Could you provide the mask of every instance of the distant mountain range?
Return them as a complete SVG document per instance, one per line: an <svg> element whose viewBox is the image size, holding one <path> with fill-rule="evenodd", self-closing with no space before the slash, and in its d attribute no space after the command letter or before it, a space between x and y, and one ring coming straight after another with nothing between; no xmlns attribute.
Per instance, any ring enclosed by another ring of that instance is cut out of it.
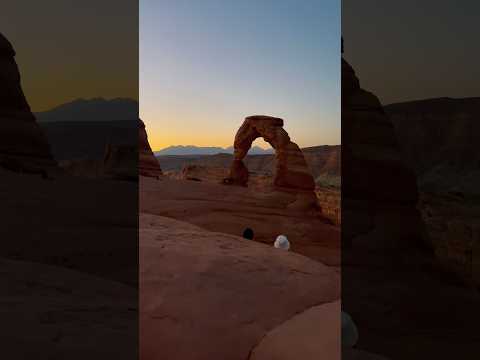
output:
<svg viewBox="0 0 480 360"><path fill-rule="evenodd" d="M157 156L161 156L174 155L178 156L191 155L213 155L221 153L233 154L234 150L233 146L225 148L219 147L202 147L191 145L183 146L182 144L177 146L170 146L161 150L153 152ZM273 148L265 149L258 146L253 146L248 153L251 155L260 155L273 154L274 152Z"/></svg>
<svg viewBox="0 0 480 360"><path fill-rule="evenodd" d="M103 98L95 98L91 99L78 99L58 106L50 110L35 113L38 123L56 122L107 121L136 120L139 118L138 107L138 102L132 99L118 98L107 100Z"/></svg>
<svg viewBox="0 0 480 360"><path fill-rule="evenodd" d="M95 159L103 158L107 144L136 146L138 139L138 102L131 99L119 98L108 100L101 98L79 99L61 105L47 111L35 113L38 123L43 129L50 143L54 157L58 160L76 159L83 158Z"/></svg>

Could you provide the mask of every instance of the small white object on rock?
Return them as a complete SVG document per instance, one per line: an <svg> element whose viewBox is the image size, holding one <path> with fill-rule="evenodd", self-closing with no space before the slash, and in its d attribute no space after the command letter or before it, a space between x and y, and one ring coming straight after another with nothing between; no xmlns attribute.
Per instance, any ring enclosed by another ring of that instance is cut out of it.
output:
<svg viewBox="0 0 480 360"><path fill-rule="evenodd" d="M289 250L290 248L290 244L286 236L284 235L279 235L276 239L274 243L274 247L286 250Z"/></svg>

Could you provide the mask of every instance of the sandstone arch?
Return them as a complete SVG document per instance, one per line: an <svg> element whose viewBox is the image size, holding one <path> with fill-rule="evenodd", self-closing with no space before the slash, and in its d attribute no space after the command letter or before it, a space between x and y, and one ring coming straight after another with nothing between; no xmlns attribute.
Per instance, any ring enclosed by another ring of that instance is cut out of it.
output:
<svg viewBox="0 0 480 360"><path fill-rule="evenodd" d="M247 154L254 140L261 137L275 149L276 153L276 165L274 179L274 186L278 188L299 190L306 191L313 191L315 187L314 179L308 167L302 152L296 143L291 141L289 136L283 127L283 119L279 118L261 115L254 115L246 118L236 134L234 144L234 159L230 169L230 174L224 183L245 186L247 186L249 174L248 170L242 161Z"/></svg>

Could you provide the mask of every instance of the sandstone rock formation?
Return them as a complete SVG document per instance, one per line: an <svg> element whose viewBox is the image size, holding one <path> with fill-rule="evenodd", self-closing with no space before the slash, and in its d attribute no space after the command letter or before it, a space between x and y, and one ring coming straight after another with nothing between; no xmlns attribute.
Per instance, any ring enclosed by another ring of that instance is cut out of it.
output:
<svg viewBox="0 0 480 360"><path fill-rule="evenodd" d="M176 180L165 178L160 182L150 178L140 178L139 197L140 211L167 217L194 224L208 230L241 236L246 227L253 228L255 235L254 241L262 242L272 246L277 236L283 234L287 236L291 245L291 251L298 253L331 266L340 266L340 229L322 216L315 208L310 211L293 211L290 205L298 200L298 194L282 191L260 191L255 187L226 186L206 181L196 181Z"/></svg>
<svg viewBox="0 0 480 360"><path fill-rule="evenodd" d="M110 178L122 180L137 180L139 175L138 170L138 166L139 158L137 149L135 146L127 145L115 145L107 144L103 164L103 176Z"/></svg>
<svg viewBox="0 0 480 360"><path fill-rule="evenodd" d="M139 313L140 335L140 359L145 360L164 359L201 360L221 359L236 360L245 360L266 334L278 327L291 328L287 321L312 308L315 318L304 317L295 328L305 331L309 329L323 331L309 334L310 349L327 350L332 354L339 355L340 339L339 326L340 314L338 305L326 311L321 311L321 306L338 300L340 293L340 277L334 270L320 263L291 252L284 251L236 236L207 231L196 226L168 218L147 214L140 214L140 306ZM271 357L261 357L257 354L254 359L271 360ZM296 337L297 343L301 343L302 338Z"/></svg>
<svg viewBox="0 0 480 360"><path fill-rule="evenodd" d="M276 153L276 166L274 178L274 187L281 188L308 191L313 191L315 187L315 183L301 150L297 144L293 143L287 133L283 128L283 120L275 117L257 115L247 117L235 136L234 147L234 159L230 169L230 177L225 181L238 185L246 186L248 182L249 172L243 161L247 154L254 140L261 137L275 149Z"/></svg>
<svg viewBox="0 0 480 360"><path fill-rule="evenodd" d="M407 162L415 171L419 177L419 182L422 187L428 180L430 174L436 167L444 171L438 174L437 187L444 187L458 182L459 177L468 171L478 170L480 161L480 153L478 149L478 135L480 131L480 124L477 120L480 116L480 97L475 98L438 98L405 102L385 106L385 110L389 116L395 128L396 134ZM456 179L446 184L442 177L448 176L450 172L455 174Z"/></svg>
<svg viewBox="0 0 480 360"><path fill-rule="evenodd" d="M413 101L389 105L385 107L394 125L406 161L416 173L420 194L420 208L428 237L435 251L435 255L449 271L454 271L466 284L480 284L480 200L480 190L478 185L480 181L480 151L478 151L478 135L480 131L480 98L441 98Z"/></svg>
<svg viewBox="0 0 480 360"><path fill-rule="evenodd" d="M304 148L300 149L315 180L315 191L322 214L337 224L341 224L340 195L341 173L341 145L331 146L326 145ZM233 159L233 155L223 153L214 155L175 155L159 156L165 176L175 179L190 179L217 183L225 179L226 172ZM249 172L248 187L264 191L271 190L275 165L275 155L271 154L260 155L248 155L242 160Z"/></svg>
<svg viewBox="0 0 480 360"><path fill-rule="evenodd" d="M313 307L293 317L268 333L253 350L249 360L267 360L271 359L280 360L316 360L320 359L337 360L343 358L340 351L341 347L341 337L340 314L341 310L340 301L333 302Z"/></svg>
<svg viewBox="0 0 480 360"><path fill-rule="evenodd" d="M155 157L153 153L149 144L147 134L145 129L145 125L141 119L139 119L139 133L138 150L139 156L138 167L138 171L140 176L153 177L159 177L162 173L158 160Z"/></svg>
<svg viewBox="0 0 480 360"><path fill-rule="evenodd" d="M3 285L0 289L0 295L5 306L0 307L0 314L3 328L8 331L2 331L2 359L63 359L80 360L88 358L92 360L113 358L124 360L137 358L137 312L131 310L138 306L138 292L136 286L129 286L113 280L60 267L43 264L35 261L31 262L0 258L0 280Z"/></svg>
<svg viewBox="0 0 480 360"><path fill-rule="evenodd" d="M19 70L15 60L16 53L8 40L0 33L0 140L0 166L16 171L23 172L45 173L55 168L56 164L51 154L50 147L45 136L35 120L22 90Z"/></svg>
<svg viewBox="0 0 480 360"><path fill-rule="evenodd" d="M341 169L341 145L330 146L325 145L323 146L318 146L303 148L301 150L316 182L321 181L325 178L330 177L340 183ZM156 155L161 162L163 171L172 170L181 171L184 166L189 165L196 165L220 168L229 168L233 160L233 155L225 153L220 153L213 155ZM266 174L273 175L275 168L275 154L249 154L242 160L251 173Z"/></svg>
<svg viewBox="0 0 480 360"><path fill-rule="evenodd" d="M341 224L341 194L339 190L335 188L323 187L317 186L315 190L320 207L323 214L333 222L334 224L339 225Z"/></svg>
<svg viewBox="0 0 480 360"><path fill-rule="evenodd" d="M352 67L342 57L342 226L342 243L345 249L353 248L396 256L403 250L422 246L421 220L416 208L418 197L415 175L404 162L395 134L394 128L385 113L377 97L371 93L362 89Z"/></svg>
<svg viewBox="0 0 480 360"><path fill-rule="evenodd" d="M227 169L223 168L214 167L198 165L192 165L194 164L184 166L180 174L179 178L185 180L203 181L207 181L215 183L221 183L227 174Z"/></svg>
<svg viewBox="0 0 480 360"><path fill-rule="evenodd" d="M445 272L440 270L431 252L413 251L424 245L423 226L417 207L418 192L415 175L404 160L393 126L376 97L372 94L362 89L353 69L346 61L342 60L342 272L342 307L354 318L359 331L359 340L357 348L397 359L447 358L451 357L474 358L471 354L475 341L468 335L479 321L478 294L450 282ZM448 343L443 339L446 333L450 334Z"/></svg>

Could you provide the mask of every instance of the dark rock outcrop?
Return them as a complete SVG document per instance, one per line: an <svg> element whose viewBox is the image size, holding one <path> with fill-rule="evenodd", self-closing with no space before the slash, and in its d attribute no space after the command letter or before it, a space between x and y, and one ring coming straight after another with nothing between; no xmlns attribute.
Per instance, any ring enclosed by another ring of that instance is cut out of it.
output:
<svg viewBox="0 0 480 360"><path fill-rule="evenodd" d="M106 148L103 164L104 174L105 177L121 180L127 180L134 181L138 180L138 152L136 146L126 145L112 145L108 144Z"/></svg>
<svg viewBox="0 0 480 360"><path fill-rule="evenodd" d="M30 109L21 87L20 73L15 60L16 53L8 40L0 33L0 157L0 166L17 172L46 173L56 167L47 140Z"/></svg>
<svg viewBox="0 0 480 360"><path fill-rule="evenodd" d="M478 151L478 135L480 131L480 98L466 98L462 99L438 98L387 105L385 108L395 127L396 133L406 161L411 168L416 172L419 188L423 191L448 193L453 192L462 193L465 197L480 196L478 185L480 178L480 151Z"/></svg>
<svg viewBox="0 0 480 360"><path fill-rule="evenodd" d="M468 284L480 285L480 200L480 190L478 186L480 182L480 151L478 151L478 135L480 131L480 97L459 99L449 98L441 98L421 100L388 105L385 108L394 125L406 162L416 172L420 195L420 208L428 237L434 249L436 257L448 270L458 275L461 280Z"/></svg>
<svg viewBox="0 0 480 360"><path fill-rule="evenodd" d="M354 248L394 255L398 254L403 250L415 248L423 245L421 233L421 219L416 207L418 196L415 175L404 162L395 134L394 128L376 96L360 87L360 83L352 67L342 58L342 226L342 241L345 250Z"/></svg>
<svg viewBox="0 0 480 360"><path fill-rule="evenodd" d="M139 155L138 168L139 175L149 177L155 177L157 178L162 175L162 173L159 162L155 157L153 153L149 144L147 134L145 129L145 125L142 120L139 120L139 132L138 151Z"/></svg>

